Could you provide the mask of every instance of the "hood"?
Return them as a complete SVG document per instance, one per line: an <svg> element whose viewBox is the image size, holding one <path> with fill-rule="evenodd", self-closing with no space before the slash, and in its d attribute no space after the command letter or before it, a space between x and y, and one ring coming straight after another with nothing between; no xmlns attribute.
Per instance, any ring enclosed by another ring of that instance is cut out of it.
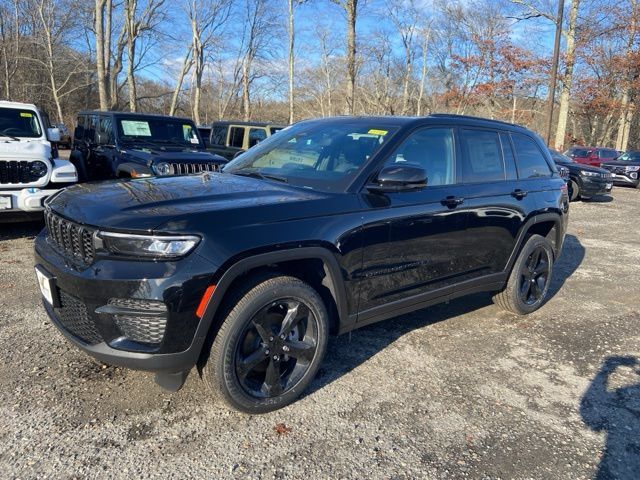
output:
<svg viewBox="0 0 640 480"><path fill-rule="evenodd" d="M49 159L51 150L49 144L43 142L39 139L34 139L17 141L0 137L0 158L10 157L7 159L16 160L25 160L37 158L38 159Z"/></svg>
<svg viewBox="0 0 640 480"><path fill-rule="evenodd" d="M146 164L163 162L180 163L197 163L220 162L228 162L225 158L208 152L195 150L164 150L151 148L149 149L132 149L126 148L121 150L122 155L124 160L135 160Z"/></svg>
<svg viewBox="0 0 640 480"><path fill-rule="evenodd" d="M289 216L292 210L282 205L297 202L306 202L325 199L328 195L307 189L229 174L207 173L199 175L172 177L154 177L139 179L79 184L65 189L49 199L48 206L61 215L79 223L109 229L151 231L172 220L174 225L185 225L191 219L197 218L202 221L203 216L223 212L225 226L235 222L251 222L251 218L246 213L247 209L260 207L256 214L262 221Z"/></svg>
<svg viewBox="0 0 640 480"><path fill-rule="evenodd" d="M630 161L617 161L614 160L610 161L602 162L602 165L617 166L636 166L640 165L640 160Z"/></svg>
<svg viewBox="0 0 640 480"><path fill-rule="evenodd" d="M608 173L607 171L601 168L584 164L576 163L559 163L557 164L568 168L572 172L582 171L586 171L604 174Z"/></svg>

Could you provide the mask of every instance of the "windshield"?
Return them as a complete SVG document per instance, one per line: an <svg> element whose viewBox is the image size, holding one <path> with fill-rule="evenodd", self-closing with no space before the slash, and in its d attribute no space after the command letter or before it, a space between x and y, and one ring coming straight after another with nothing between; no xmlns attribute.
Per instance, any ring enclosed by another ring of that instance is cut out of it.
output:
<svg viewBox="0 0 640 480"><path fill-rule="evenodd" d="M579 157L586 157L590 154L588 149L581 148L577 148L573 147L575 148L571 148L565 152L565 155L567 155Z"/></svg>
<svg viewBox="0 0 640 480"><path fill-rule="evenodd" d="M640 161L640 152L627 152L620 156L617 160L622 161L626 161L635 162Z"/></svg>
<svg viewBox="0 0 640 480"><path fill-rule="evenodd" d="M304 122L282 130L276 135L270 137L230 162L224 169L225 173L271 178L293 184L323 191L343 191L358 174L369 159L395 132L396 128L361 122Z"/></svg>
<svg viewBox="0 0 640 480"><path fill-rule="evenodd" d="M8 108L0 108L0 134L15 137L19 137L36 138L41 137L42 133L40 123L36 114L33 110Z"/></svg>
<svg viewBox="0 0 640 480"><path fill-rule="evenodd" d="M204 147L194 124L187 120L174 118L160 118L117 118L117 124L118 134L121 141L126 142L146 144L156 144L166 146L173 146L185 148L193 148Z"/></svg>

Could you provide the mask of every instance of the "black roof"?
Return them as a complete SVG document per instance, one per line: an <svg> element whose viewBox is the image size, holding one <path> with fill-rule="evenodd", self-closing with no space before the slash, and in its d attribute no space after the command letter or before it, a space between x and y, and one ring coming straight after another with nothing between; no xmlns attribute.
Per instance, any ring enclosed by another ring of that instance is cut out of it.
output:
<svg viewBox="0 0 640 480"><path fill-rule="evenodd" d="M253 126L263 127L272 126L284 126L284 125L276 122L244 121L225 120L221 121L215 121L210 124L204 126L210 127L216 125L230 125Z"/></svg>
<svg viewBox="0 0 640 480"><path fill-rule="evenodd" d="M190 118L186 117L182 117L166 115L162 114L137 112L117 111L86 110L84 111L80 111L77 115L104 115L128 117L155 118L168 118L175 119L192 122Z"/></svg>

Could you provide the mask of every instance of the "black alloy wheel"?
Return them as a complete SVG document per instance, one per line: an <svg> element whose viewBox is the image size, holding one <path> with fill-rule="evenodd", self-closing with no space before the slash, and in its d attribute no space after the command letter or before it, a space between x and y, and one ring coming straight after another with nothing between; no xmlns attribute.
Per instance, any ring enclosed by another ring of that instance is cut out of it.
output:
<svg viewBox="0 0 640 480"><path fill-rule="evenodd" d="M316 289L299 278L289 276L268 274L247 279L243 284L234 287L220 314L223 320L218 329L211 332L210 347L205 350L206 358L201 359L203 380L214 395L220 394L229 405L241 411L254 414L269 412L283 407L296 400L315 377L325 353L329 332L329 316L325 303Z"/></svg>
<svg viewBox="0 0 640 480"><path fill-rule="evenodd" d="M520 285L519 290L522 301L528 305L533 305L541 300L544 296L548 287L549 269L550 260L548 251L542 246L537 246L524 263L521 269Z"/></svg>
<svg viewBox="0 0 640 480"><path fill-rule="evenodd" d="M310 367L318 346L318 321L306 305L299 300L290 298L273 301L255 314L241 336L237 346L235 362L235 369L239 382L246 393L255 398L266 398L278 396L289 391L298 384Z"/></svg>
<svg viewBox="0 0 640 480"><path fill-rule="evenodd" d="M551 282L555 257L552 243L549 239L535 233L528 238L514 264L504 289L496 293L493 297L494 302L504 310L519 315L529 314L540 308L548 298Z"/></svg>

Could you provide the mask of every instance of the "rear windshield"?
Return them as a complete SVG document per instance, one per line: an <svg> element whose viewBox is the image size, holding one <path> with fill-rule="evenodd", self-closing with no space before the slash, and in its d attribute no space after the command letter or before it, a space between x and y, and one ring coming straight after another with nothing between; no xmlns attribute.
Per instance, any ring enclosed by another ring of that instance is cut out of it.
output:
<svg viewBox="0 0 640 480"><path fill-rule="evenodd" d="M7 136L18 137L36 138L42 136L42 130L37 115L33 110L26 109L0 108L0 134Z"/></svg>

